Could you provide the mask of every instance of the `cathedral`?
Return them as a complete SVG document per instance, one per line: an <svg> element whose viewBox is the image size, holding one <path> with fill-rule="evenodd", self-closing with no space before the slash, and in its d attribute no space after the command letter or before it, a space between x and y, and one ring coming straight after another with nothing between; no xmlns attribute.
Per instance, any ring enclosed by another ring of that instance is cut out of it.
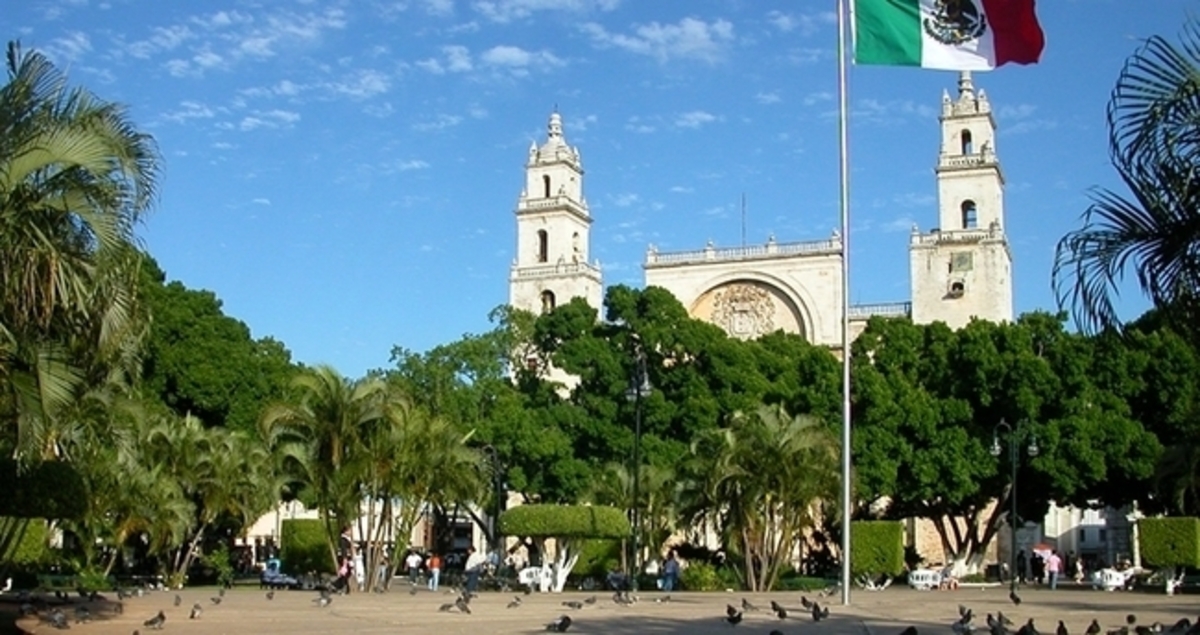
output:
<svg viewBox="0 0 1200 635"><path fill-rule="evenodd" d="M969 71L959 75L956 97L944 92L940 111L941 143L935 168L938 196L938 226L924 233L914 226L909 245L911 298L906 302L850 306L850 338L858 336L871 316L908 316L918 323L944 322L956 329L974 319L1011 322L1013 315L1011 252L1004 228L1003 177L998 160L993 112L985 92L974 87ZM842 240L836 233L826 240L778 243L773 237L762 245L719 248L711 244L692 251L663 252L650 245L644 260L645 284L663 287L675 295L693 317L718 325L733 337L749 339L780 329L803 336L807 341L835 349L841 346ZM592 221L583 192L583 170L579 151L565 142L559 113L550 116L545 143L531 145L525 169L525 184L516 206L517 250L510 274L509 304L538 314L572 298L581 297L599 309L602 301L602 277L599 265L588 261L589 233Z"/></svg>

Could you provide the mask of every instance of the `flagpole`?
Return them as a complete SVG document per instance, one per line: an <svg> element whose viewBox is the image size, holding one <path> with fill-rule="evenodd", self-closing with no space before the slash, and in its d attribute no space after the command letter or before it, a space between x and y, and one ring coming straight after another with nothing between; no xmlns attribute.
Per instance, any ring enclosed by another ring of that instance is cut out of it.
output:
<svg viewBox="0 0 1200 635"><path fill-rule="evenodd" d="M849 270L850 266L848 128L846 41L846 0L838 0L837 16L838 36L838 65L840 172L840 203L842 282L841 299L842 327L841 340L842 362L842 478L841 507L842 514L841 569L841 601L844 606L851 603L850 534L851 506L851 427L849 321Z"/></svg>

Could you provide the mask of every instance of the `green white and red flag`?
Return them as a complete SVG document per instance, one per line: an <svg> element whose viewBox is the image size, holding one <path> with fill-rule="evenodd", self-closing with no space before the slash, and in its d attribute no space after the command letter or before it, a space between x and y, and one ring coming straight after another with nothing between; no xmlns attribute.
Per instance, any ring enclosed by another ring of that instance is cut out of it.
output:
<svg viewBox="0 0 1200 635"><path fill-rule="evenodd" d="M949 70L989 70L1007 63L1030 64L1038 62L1044 46L1044 37L1035 13L1035 0L853 0L854 58L856 63L868 65L900 65Z"/></svg>

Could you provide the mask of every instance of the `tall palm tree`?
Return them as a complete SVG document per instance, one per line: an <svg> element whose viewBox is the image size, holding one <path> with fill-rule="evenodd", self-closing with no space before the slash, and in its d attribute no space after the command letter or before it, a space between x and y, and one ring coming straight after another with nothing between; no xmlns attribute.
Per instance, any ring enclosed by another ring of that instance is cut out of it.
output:
<svg viewBox="0 0 1200 635"><path fill-rule="evenodd" d="M331 558L336 562L336 546L341 530L358 518L363 496L361 467L353 465L356 458L361 458L365 434L384 417L386 383L373 377L351 382L330 366L320 365L307 370L293 378L294 400L268 406L261 421L263 438L271 440L282 454L297 458L290 466L294 479L310 493L324 521Z"/></svg>
<svg viewBox="0 0 1200 635"><path fill-rule="evenodd" d="M91 367L96 360L129 360L140 331L135 294L134 228L155 197L159 158L152 138L135 130L123 107L100 100L83 88L69 88L65 78L40 52L24 52L12 42L7 49L7 83L0 87L0 432L15 436L16 455L26 457L43 455L51 451L37 445L40 430L98 368Z"/></svg>
<svg viewBox="0 0 1200 635"><path fill-rule="evenodd" d="M1188 326L1195 336L1200 330L1200 230L1200 100L1200 24L1192 17L1185 25L1178 46L1157 35L1151 38L1125 62L1108 106L1109 143L1112 162L1130 194L1124 195L1105 189L1098 189L1083 216L1083 227L1067 234L1058 244L1052 278L1061 305L1070 305L1078 323L1089 329L1119 325L1114 299L1127 268L1132 268L1141 289L1158 307L1175 311L1178 325Z"/></svg>

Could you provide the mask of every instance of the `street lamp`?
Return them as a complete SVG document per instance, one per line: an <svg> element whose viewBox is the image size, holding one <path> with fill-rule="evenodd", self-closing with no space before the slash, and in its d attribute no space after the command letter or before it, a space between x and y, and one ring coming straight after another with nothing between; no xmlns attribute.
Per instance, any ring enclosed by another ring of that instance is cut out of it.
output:
<svg viewBox="0 0 1200 635"><path fill-rule="evenodd" d="M630 587L632 591L638 591L638 576L641 570L639 562L640 556L640 471L641 463L640 456L641 434L643 411L643 399L651 393L652 388L648 378L646 356L636 332L633 337L635 364L629 387L626 391L627 400L633 402L635 407L635 437L634 442L632 498L633 534L632 541L633 555L631 559L633 574L630 579Z"/></svg>
<svg viewBox="0 0 1200 635"><path fill-rule="evenodd" d="M498 518L503 509L503 476L504 468L496 448L489 444L482 447L490 462L493 491L493 509L489 526L489 552L499 557L498 551L499 547L498 524Z"/></svg>
<svg viewBox="0 0 1200 635"><path fill-rule="evenodd" d="M1011 544L1010 549L1010 591L1014 596L1017 590L1019 574L1016 561L1017 547L1017 473L1019 461L1019 454L1018 445L1023 437L1028 436L1030 441L1026 451L1030 457L1037 457L1039 449L1035 435L1025 429L1025 421L1019 422L1015 428L1002 419L993 429L993 441L989 452L995 457L1000 457L1002 450L1000 443L1000 434L1003 429L1007 440L1011 468L1010 487L1010 508L1009 519Z"/></svg>

